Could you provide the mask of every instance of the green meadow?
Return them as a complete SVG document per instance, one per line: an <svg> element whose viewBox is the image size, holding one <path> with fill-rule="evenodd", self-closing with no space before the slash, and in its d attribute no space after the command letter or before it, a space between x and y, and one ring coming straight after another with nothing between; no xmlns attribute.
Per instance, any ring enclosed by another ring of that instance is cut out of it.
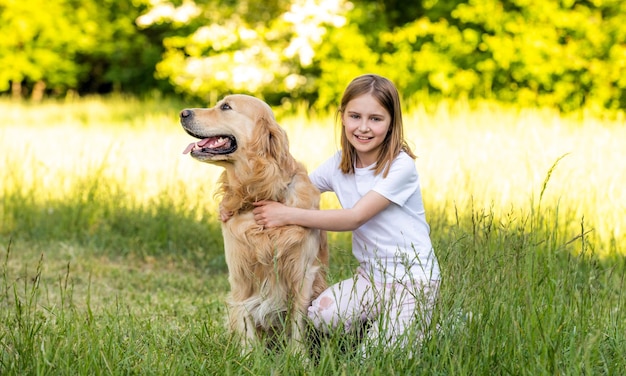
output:
<svg viewBox="0 0 626 376"><path fill-rule="evenodd" d="M370 357L360 358L355 338L335 332L320 341L316 356L308 358L287 351L256 349L245 355L225 328L225 296L229 290L214 188L221 168L197 162L181 152L192 140L180 127L177 114L185 105L176 101L125 97L95 97L33 104L0 99L0 375L213 375L531 375L626 374L626 309L623 294L626 272L626 133L623 117L599 118L582 112L565 116L549 109L526 109L486 102L458 102L408 103L405 109L405 129L414 149L432 235L444 277L440 298L428 336L409 349L369 349ZM276 108L277 119L289 134L292 154L311 170L337 150L338 140L332 109L326 114L288 113ZM331 260L329 279L331 283L350 276L355 265L351 255L349 233L329 233ZM322 204L326 209L338 206L333 196L324 194Z"/></svg>

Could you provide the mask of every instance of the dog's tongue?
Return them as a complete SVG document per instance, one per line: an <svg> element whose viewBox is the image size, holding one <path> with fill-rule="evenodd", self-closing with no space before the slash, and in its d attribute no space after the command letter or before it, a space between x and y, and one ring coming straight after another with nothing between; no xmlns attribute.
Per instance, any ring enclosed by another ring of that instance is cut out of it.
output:
<svg viewBox="0 0 626 376"><path fill-rule="evenodd" d="M189 153L197 147L201 147L200 148L207 144L211 139L212 138L206 138L202 140L197 142L192 143L187 146L183 152L183 154L187 154Z"/></svg>

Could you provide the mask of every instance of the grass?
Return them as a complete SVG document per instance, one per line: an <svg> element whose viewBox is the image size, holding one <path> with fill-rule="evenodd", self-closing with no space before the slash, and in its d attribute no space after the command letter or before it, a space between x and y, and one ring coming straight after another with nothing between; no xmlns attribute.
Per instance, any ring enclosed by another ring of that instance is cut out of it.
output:
<svg viewBox="0 0 626 376"><path fill-rule="evenodd" d="M626 156L622 146L626 133L620 121L577 116L563 117L549 110L509 108L487 103L439 103L426 106L414 105L405 113L407 132L414 145L433 239L445 278L431 336L414 346L418 356L408 359L406 349L371 349L372 356L363 361L339 332L322 341L318 362L304 362L300 357L284 352L268 353L259 348L244 356L225 328L227 277L212 185L221 169L198 163L180 153L190 141L176 121L180 102L119 98L92 98L35 105L0 100L0 182L0 374L218 374L222 375L293 374L388 374L519 374L622 374L626 369L626 317L622 295L626 270L624 239ZM278 115L290 136L292 153L312 169L336 149L332 116ZM331 234L331 283L351 275L354 266L347 234ZM324 196L324 207L337 205L332 196Z"/></svg>

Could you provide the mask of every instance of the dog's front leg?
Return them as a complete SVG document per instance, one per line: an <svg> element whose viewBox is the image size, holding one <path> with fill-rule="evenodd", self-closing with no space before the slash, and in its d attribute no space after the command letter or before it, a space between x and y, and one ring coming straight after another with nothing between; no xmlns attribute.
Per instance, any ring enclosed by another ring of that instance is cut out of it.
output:
<svg viewBox="0 0 626 376"><path fill-rule="evenodd" d="M303 340L305 336L305 323L301 313L296 310L296 312L294 312L294 316L291 321L291 336L290 341L294 351L297 352L303 352L304 348L304 344Z"/></svg>
<svg viewBox="0 0 626 376"><path fill-rule="evenodd" d="M258 338L256 332L256 328L252 318L249 314L245 314L244 319L245 331L242 343L243 346L249 350L251 350L253 346L257 343Z"/></svg>
<svg viewBox="0 0 626 376"><path fill-rule="evenodd" d="M232 306L230 312L230 322L232 331L240 338L243 353L249 352L257 341L256 330L252 317L248 314L244 308L240 306Z"/></svg>
<svg viewBox="0 0 626 376"><path fill-rule="evenodd" d="M289 325L289 343L291 350L295 353L306 354L306 347L305 343L306 339L306 316L309 304L309 292L311 288L309 278L303 278L304 286L299 286L294 289L295 291L290 299L287 325Z"/></svg>

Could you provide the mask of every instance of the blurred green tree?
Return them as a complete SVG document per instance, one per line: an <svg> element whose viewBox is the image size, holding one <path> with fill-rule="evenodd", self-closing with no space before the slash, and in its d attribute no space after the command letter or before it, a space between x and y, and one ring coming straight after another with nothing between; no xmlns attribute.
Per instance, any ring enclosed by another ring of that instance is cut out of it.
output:
<svg viewBox="0 0 626 376"><path fill-rule="evenodd" d="M0 41L0 91L11 89L13 96L20 97L24 89L21 84L28 82L33 84L32 94L36 99L41 97L46 87L56 90L62 90L66 88L76 86L78 76L83 68L74 59L79 49L89 47L90 41L83 39L76 40L75 35L83 35L85 25L75 23L67 15L68 9L64 0L35 0L31 1L7 0L0 0L0 33L2 37Z"/></svg>
<svg viewBox="0 0 626 376"><path fill-rule="evenodd" d="M319 87L315 84L317 71L313 66L313 60L329 27L341 27L345 22L346 3L337 0L327 1L261 1L256 0L240 1L231 4L214 0L201 2L186 1L177 7L167 2L160 2L136 21L148 30L156 25L169 24L171 28L181 31L164 39L165 52L162 60L157 66L157 77L169 80L179 92L215 101L220 95L233 91L251 93L262 96L273 102L286 98L300 98Z"/></svg>
<svg viewBox="0 0 626 376"><path fill-rule="evenodd" d="M356 75L368 72L384 74L396 83L403 96L408 99L422 94L453 98L489 98L529 105L555 106L565 111L583 108L602 109L626 109L626 2L619 0L427 0L413 2L394 0L30 0L0 0L0 91L40 98L44 92L59 96L73 90L79 93L173 91L190 98L212 102L225 93L237 91L258 95L274 105L302 99L321 109L335 103L348 81Z"/></svg>
<svg viewBox="0 0 626 376"><path fill-rule="evenodd" d="M259 1L251 0L225 6L218 0L200 2L188 0L177 7L162 1L143 17L144 22L159 13L159 22L168 22L181 31L164 40L165 50L164 58L157 66L157 76L170 81L179 92L211 100L228 91L243 91L262 96L274 102L304 99L321 108L336 102L348 79L368 71L383 74L395 81L404 96L409 98L420 92L443 97L484 97L530 105L555 106L566 111L583 107L625 109L626 2L614 0L576 0L556 1L534 0L473 0L404 2L395 0L298 0L272 2L264 13L258 10ZM190 16L183 22L179 16L182 12ZM148 29L154 25L152 21L141 24ZM167 17L162 10L166 5L170 11Z"/></svg>
<svg viewBox="0 0 626 376"><path fill-rule="evenodd" d="M10 90L15 98L29 95L34 99L39 99L47 92L56 95L63 95L69 92L90 93L107 92L112 90L138 92L151 90L160 86L154 76L154 68L162 54L162 31L156 28L149 33L141 33L134 20L146 9L148 0L0 0L0 77L0 92ZM170 86L161 85L166 91Z"/></svg>

